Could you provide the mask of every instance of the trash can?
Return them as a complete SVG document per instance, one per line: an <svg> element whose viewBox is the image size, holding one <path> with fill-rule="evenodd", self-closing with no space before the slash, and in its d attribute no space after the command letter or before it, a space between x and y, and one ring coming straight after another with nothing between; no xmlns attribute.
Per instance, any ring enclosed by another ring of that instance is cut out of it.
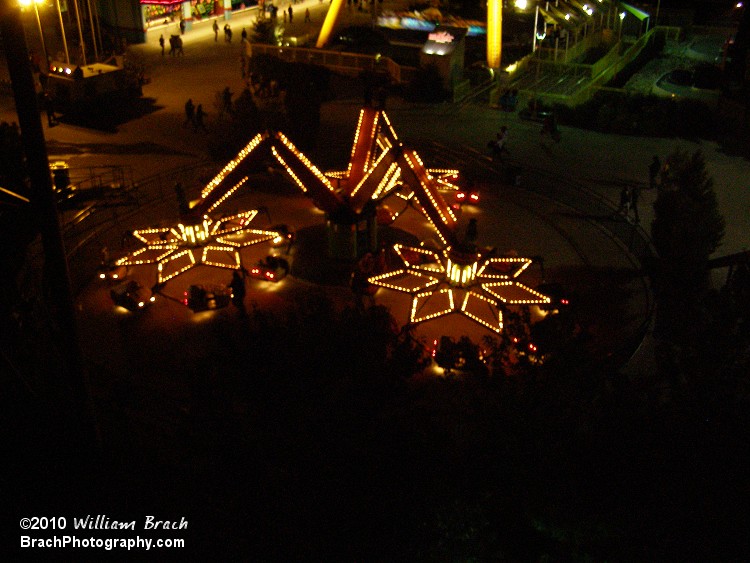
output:
<svg viewBox="0 0 750 563"><path fill-rule="evenodd" d="M65 192L70 187L70 177L69 168L66 162L62 161L56 161L49 166L52 173L54 187L57 192Z"/></svg>

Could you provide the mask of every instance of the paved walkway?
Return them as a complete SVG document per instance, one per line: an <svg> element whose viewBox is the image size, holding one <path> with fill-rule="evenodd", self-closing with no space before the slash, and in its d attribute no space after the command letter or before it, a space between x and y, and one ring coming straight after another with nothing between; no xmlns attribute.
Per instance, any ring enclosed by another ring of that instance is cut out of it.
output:
<svg viewBox="0 0 750 563"><path fill-rule="evenodd" d="M466 211L465 218L474 214L479 218L485 244L544 257L550 273L571 280L580 279L582 268L587 268L603 298L617 285L620 298L630 292L638 297L622 302L609 298L615 307L609 312L630 332L640 326L650 306L644 286L633 273L637 270L625 239L611 236L612 226L601 213L591 215L592 201L597 209L614 209L622 184L646 185L648 163L654 153L664 157L676 147L704 150L709 174L713 176L721 210L727 219L727 237L717 256L750 248L750 162L721 153L715 144L676 140L617 136L564 128L561 144L547 144L540 139L539 125L476 103L467 106L410 104L397 99L388 100L388 114L402 140L428 155L452 161L457 167L483 168L487 142L503 124L510 128L508 165L520 171L520 187L505 182L497 193L488 193L480 208ZM214 42L210 22L201 22L185 35L185 57L161 57L155 33L146 44L130 47L129 56L143 62L152 81L144 87L144 95L155 100L156 111L122 125L117 132L108 133L67 125L46 129L51 159L65 159L73 169L104 164L130 166L139 180L160 172L179 174L181 169L205 161L203 136L182 126L184 101L189 97L209 110L208 127L214 127L212 102L217 92L227 85L235 92L241 91L239 31L244 23L250 24L254 14L248 13L232 18L235 42ZM324 139L328 150L336 152L350 145L361 100L357 97L330 101L323 106L322 132L335 132ZM640 209L642 226L649 231L655 194L644 190ZM0 120L15 121L12 99L0 99ZM320 22L327 3L307 2L311 8L313 23ZM404 305L390 294L382 302L391 304L398 319ZM140 220L167 210L168 205L140 214ZM629 271L614 284L610 276L616 271ZM98 315L103 311L84 311L84 317ZM143 154L142 146L152 146L151 154ZM100 292L93 301L104 307ZM617 228L634 228L620 220ZM171 308L164 321L177 313ZM270 299L277 300L282 292L276 292Z"/></svg>

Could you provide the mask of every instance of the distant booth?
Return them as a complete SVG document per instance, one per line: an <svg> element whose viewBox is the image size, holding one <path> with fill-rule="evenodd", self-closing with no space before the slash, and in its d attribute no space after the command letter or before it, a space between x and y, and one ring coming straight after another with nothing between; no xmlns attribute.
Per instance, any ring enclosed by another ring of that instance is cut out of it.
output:
<svg viewBox="0 0 750 563"><path fill-rule="evenodd" d="M175 32L181 21L185 21L185 32L192 28L193 23L207 19L217 17L227 20L231 18L232 11L256 5L254 0L241 1L229 0L109 0L100 4L99 19L119 38L124 39L129 43L144 43L150 31L159 35L165 33L164 26L171 26L167 33Z"/></svg>
<svg viewBox="0 0 750 563"><path fill-rule="evenodd" d="M465 39L469 28L461 27L437 26L434 31L430 32L427 39L420 52L420 67L435 66L442 77L444 87L453 94L464 85L465 81L463 75L465 52Z"/></svg>
<svg viewBox="0 0 750 563"><path fill-rule="evenodd" d="M78 66L60 62L52 62L47 80L46 89L53 98L56 110L64 113L70 111L89 111L93 108L100 108L110 103L138 98L141 94L141 85L135 75L122 67L101 63L96 63Z"/></svg>

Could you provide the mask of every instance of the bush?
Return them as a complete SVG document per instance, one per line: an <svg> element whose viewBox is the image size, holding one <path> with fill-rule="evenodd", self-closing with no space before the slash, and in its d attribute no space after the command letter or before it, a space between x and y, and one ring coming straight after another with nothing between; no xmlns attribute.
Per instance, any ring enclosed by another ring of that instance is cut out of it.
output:
<svg viewBox="0 0 750 563"><path fill-rule="evenodd" d="M663 137L679 137L714 140L719 130L716 114L706 103L694 100L677 100L648 95L628 95L624 93L600 91L586 102L574 108L558 105L553 108L560 122L567 125L607 133Z"/></svg>

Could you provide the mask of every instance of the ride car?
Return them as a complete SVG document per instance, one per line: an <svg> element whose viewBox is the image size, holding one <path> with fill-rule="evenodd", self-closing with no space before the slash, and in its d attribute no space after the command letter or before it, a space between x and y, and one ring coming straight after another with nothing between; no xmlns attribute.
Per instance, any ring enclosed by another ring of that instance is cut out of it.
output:
<svg viewBox="0 0 750 563"><path fill-rule="evenodd" d="M474 188L468 188L464 189L460 189L456 191L454 199L454 208L457 208L465 204L478 204L480 199L480 194L478 189Z"/></svg>
<svg viewBox="0 0 750 563"><path fill-rule="evenodd" d="M110 296L115 305L122 307L132 312L135 312L144 310L156 301L156 297L153 293L149 294L146 289L134 280L129 280L121 283L110 290Z"/></svg>
<svg viewBox="0 0 750 563"><path fill-rule="evenodd" d="M231 300L231 290L228 286L216 285L204 285L196 284L191 286L184 292L182 303L195 312L220 309L228 306Z"/></svg>
<svg viewBox="0 0 750 563"><path fill-rule="evenodd" d="M271 240L271 245L276 248L287 245L287 249L290 249L295 240L295 234L287 224L278 224L271 227L269 230L277 232L278 236Z"/></svg>
<svg viewBox="0 0 750 563"><path fill-rule="evenodd" d="M128 274L129 270L127 266L123 265L119 265L112 263L105 264L101 264L98 269L98 275L99 279L107 281L119 281L124 279Z"/></svg>
<svg viewBox="0 0 750 563"><path fill-rule="evenodd" d="M249 270L249 276L253 279L275 282L282 280L290 272L290 266L287 260L277 256L269 255L261 260Z"/></svg>
<svg viewBox="0 0 750 563"><path fill-rule="evenodd" d="M570 306L570 298L569 291L560 283L551 282L549 283L544 283L537 286L536 290L550 298L552 302L545 304L539 304L538 306L540 310L550 312L559 311Z"/></svg>

